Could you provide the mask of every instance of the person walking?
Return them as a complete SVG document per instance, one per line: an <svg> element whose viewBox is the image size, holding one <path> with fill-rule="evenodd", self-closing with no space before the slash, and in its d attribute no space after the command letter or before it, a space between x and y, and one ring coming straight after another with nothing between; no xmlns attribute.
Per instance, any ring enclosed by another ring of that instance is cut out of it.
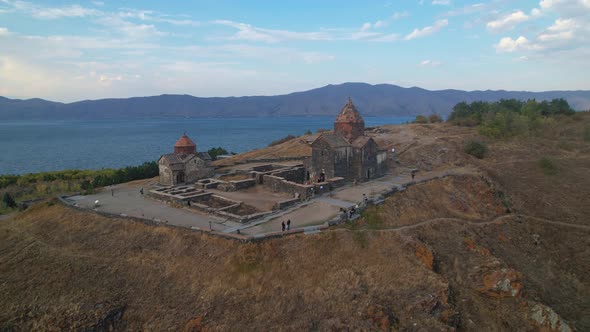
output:
<svg viewBox="0 0 590 332"><path fill-rule="evenodd" d="M287 230L291 230L290 229L291 222L289 218L286 225L287 225Z"/></svg>
<svg viewBox="0 0 590 332"><path fill-rule="evenodd" d="M283 220L281 224L282 228L283 233L284 232L286 228L285 223Z"/></svg>
<svg viewBox="0 0 590 332"><path fill-rule="evenodd" d="M111 189L111 193L114 198L114 189Z"/></svg>

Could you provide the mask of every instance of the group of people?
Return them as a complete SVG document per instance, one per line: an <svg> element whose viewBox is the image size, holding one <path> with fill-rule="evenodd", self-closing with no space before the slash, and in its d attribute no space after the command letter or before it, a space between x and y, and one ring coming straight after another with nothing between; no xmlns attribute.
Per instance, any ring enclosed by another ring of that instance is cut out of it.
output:
<svg viewBox="0 0 590 332"><path fill-rule="evenodd" d="M282 224L282 231L289 230L290 230L291 222L291 221L289 218L285 224L285 221L282 221L281 226Z"/></svg>

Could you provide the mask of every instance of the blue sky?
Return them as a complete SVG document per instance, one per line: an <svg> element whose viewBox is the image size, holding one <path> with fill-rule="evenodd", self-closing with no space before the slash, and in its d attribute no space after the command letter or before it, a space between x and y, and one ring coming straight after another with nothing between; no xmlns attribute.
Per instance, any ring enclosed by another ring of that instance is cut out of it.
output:
<svg viewBox="0 0 590 332"><path fill-rule="evenodd" d="M207 96L269 95L286 93L346 82L389 83L406 87L415 86L436 90L450 88L469 90L501 89L534 91L576 89L590 89L590 0L493 1L421 0L344 2L340 1L73 1L30 1L0 0L0 95L15 98L39 97L59 101L153 95L168 93Z"/></svg>

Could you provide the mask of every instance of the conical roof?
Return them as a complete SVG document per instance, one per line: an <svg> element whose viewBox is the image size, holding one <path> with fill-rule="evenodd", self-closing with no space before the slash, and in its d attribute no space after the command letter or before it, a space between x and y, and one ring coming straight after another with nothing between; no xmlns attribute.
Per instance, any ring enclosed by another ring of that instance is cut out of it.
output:
<svg viewBox="0 0 590 332"><path fill-rule="evenodd" d="M177 141L174 145L174 147L196 147L196 144L185 134L183 134Z"/></svg>
<svg viewBox="0 0 590 332"><path fill-rule="evenodd" d="M353 123L364 124L364 120L360 114L357 110L350 97L349 97L348 101L342 109L335 121L335 123Z"/></svg>
<svg viewBox="0 0 590 332"><path fill-rule="evenodd" d="M184 133L178 140L174 145L174 153L181 154L192 154L196 153L196 144Z"/></svg>

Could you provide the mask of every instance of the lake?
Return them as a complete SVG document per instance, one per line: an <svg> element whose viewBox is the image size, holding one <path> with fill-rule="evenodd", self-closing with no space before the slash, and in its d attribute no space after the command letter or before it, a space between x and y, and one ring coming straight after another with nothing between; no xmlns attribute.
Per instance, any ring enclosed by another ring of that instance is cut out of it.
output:
<svg viewBox="0 0 590 332"><path fill-rule="evenodd" d="M146 161L156 160L163 154L172 152L174 143L185 132L197 145L197 151L206 151L213 147L222 147L229 151L238 153L267 146L271 142L291 134L298 136L309 130L313 132L321 128L332 129L334 117L279 117L277 118L185 118L88 120L36 121L0 121L0 174L18 174L69 169L89 169L116 168L140 164ZM413 117L365 117L366 127L388 124L398 124L413 120Z"/></svg>

